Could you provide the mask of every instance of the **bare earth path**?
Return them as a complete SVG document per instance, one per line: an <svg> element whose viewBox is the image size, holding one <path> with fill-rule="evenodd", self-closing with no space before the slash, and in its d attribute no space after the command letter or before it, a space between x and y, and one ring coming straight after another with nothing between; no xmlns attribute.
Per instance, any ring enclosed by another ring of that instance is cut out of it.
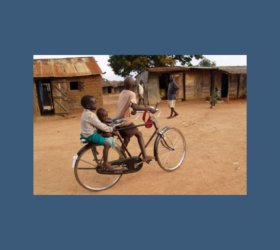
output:
<svg viewBox="0 0 280 250"><path fill-rule="evenodd" d="M145 164L140 172L123 176L118 183L108 190L97 192L92 192L82 188L76 181L72 166L72 158L82 146L79 141L80 125L80 114L72 114L67 117L55 116L47 116L34 118L34 195L41 195L162 195L247 195L247 104L246 100L233 100L228 103L218 103L213 110L209 109L209 104L204 101L192 101L176 103L176 110L180 115L172 119L166 119L170 112L165 102L158 105L162 112L159 121L162 126L168 125L180 129L186 138L187 146L186 158L181 166L175 172L167 172L161 169L155 161L149 165ZM110 117L114 117L118 95L104 96L104 107L108 112ZM137 141L133 139L129 144L129 148L132 155L136 155L140 152ZM140 130L144 136L145 142L154 131L140 126ZM147 150L148 154L153 155L152 142ZM135 123L141 124L140 117Z"/></svg>

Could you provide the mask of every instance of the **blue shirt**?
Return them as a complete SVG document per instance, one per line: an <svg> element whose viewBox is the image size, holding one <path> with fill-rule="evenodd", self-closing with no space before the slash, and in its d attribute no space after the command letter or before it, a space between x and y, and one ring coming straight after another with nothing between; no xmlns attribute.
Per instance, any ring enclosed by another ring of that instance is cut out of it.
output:
<svg viewBox="0 0 280 250"><path fill-rule="evenodd" d="M175 82L175 81L171 82L170 82L168 86L167 97L168 100L176 100L176 90L180 89L179 88L179 87Z"/></svg>

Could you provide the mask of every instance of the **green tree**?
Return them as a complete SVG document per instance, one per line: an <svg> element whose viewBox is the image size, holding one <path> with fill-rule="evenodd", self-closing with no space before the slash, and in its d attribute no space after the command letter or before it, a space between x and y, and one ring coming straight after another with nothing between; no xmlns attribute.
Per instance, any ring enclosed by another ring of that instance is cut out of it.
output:
<svg viewBox="0 0 280 250"><path fill-rule="evenodd" d="M216 63L215 61L211 61L208 59L204 57L199 63L198 66L201 67L216 67Z"/></svg>
<svg viewBox="0 0 280 250"><path fill-rule="evenodd" d="M111 55L108 60L109 64L108 64L112 69L116 75L122 76L124 77L129 75L134 72L139 73L144 69L148 67L155 67L174 66L178 61L182 65L186 65L191 66L191 62L192 58L198 59L198 60L203 58L203 55Z"/></svg>

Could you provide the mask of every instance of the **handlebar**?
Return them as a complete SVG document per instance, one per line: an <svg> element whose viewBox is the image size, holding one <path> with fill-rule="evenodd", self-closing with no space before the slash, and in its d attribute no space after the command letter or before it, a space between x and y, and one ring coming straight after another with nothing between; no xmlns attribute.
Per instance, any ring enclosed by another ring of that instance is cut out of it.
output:
<svg viewBox="0 0 280 250"><path fill-rule="evenodd" d="M152 106L149 107L157 110L155 111L159 112L158 113L156 117L159 117L161 113L161 110L158 109ZM136 113L140 113L136 116L135 120L137 120L141 114L145 112L146 111L136 111ZM153 114L152 114L148 111L151 115L155 115Z"/></svg>

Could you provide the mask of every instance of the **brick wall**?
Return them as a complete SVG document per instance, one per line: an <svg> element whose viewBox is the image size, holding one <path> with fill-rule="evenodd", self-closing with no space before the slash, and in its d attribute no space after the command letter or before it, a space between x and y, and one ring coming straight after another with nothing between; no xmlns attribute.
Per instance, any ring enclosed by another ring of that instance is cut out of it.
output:
<svg viewBox="0 0 280 250"><path fill-rule="evenodd" d="M91 95L95 96L97 102L97 106L98 108L103 106L103 101L102 82L102 78L99 74L98 76L77 77L73 78L66 78L67 86L68 98L68 102L70 111L76 111L81 110L83 109L80 103L81 99L84 95ZM84 89L75 90L71 90L70 87L70 82L77 82L75 81L82 82L84 86Z"/></svg>

